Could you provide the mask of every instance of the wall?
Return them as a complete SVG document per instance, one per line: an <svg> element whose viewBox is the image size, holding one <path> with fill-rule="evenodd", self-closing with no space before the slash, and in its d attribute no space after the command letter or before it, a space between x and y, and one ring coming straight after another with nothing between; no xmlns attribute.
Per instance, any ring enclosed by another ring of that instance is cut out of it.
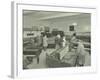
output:
<svg viewBox="0 0 100 80"><path fill-rule="evenodd" d="M85 16L81 17L78 17L78 16L74 18L73 16L69 18L61 18L57 20L50 20L50 25L51 29L53 27L59 28L59 30L62 30L66 32L69 32L69 26L73 24L73 23L77 23L77 27L76 25L75 28L76 32L90 32L91 28L91 25L90 16L83 17Z"/></svg>
<svg viewBox="0 0 100 80"><path fill-rule="evenodd" d="M49 19L40 21L35 21L34 18L33 18L30 16L24 16L24 27L40 26L48 26L52 29L51 30L54 28L58 28L59 30L63 30L65 32L69 32L69 26L73 24L71 23L76 23L79 25L75 26L75 30L78 32L90 32L91 28L91 18L89 14L87 15L83 15L75 16L67 17L63 17L55 19L53 19L47 20Z"/></svg>
<svg viewBox="0 0 100 80"><path fill-rule="evenodd" d="M49 26L48 22L46 21L38 21L34 20L34 17L28 16L23 16L23 27L26 28L31 28L33 26Z"/></svg>

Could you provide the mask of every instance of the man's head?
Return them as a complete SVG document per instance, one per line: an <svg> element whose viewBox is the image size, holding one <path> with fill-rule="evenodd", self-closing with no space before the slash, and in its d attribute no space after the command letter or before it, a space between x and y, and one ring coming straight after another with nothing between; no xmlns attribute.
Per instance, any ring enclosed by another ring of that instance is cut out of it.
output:
<svg viewBox="0 0 100 80"><path fill-rule="evenodd" d="M76 36L76 33L73 33L73 36Z"/></svg>

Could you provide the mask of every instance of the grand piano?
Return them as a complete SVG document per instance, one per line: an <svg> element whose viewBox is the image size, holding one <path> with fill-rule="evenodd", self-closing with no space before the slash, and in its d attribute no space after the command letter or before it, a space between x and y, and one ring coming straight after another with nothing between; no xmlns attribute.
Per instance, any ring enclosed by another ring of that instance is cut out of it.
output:
<svg viewBox="0 0 100 80"><path fill-rule="evenodd" d="M34 37L34 35L31 35L32 36L31 38L29 34L28 36L27 34L28 37L24 38L23 43L23 55L32 59L33 57L37 58L37 63L39 63L39 57L42 50L41 43L40 42L40 38L38 37ZM38 40L38 38L39 38L39 39Z"/></svg>
<svg viewBox="0 0 100 80"><path fill-rule="evenodd" d="M23 55L27 57L31 56L29 57L31 57L35 56L37 59L37 63L39 63L39 57L42 50L41 47L37 48L27 47L29 48L24 48L23 51Z"/></svg>

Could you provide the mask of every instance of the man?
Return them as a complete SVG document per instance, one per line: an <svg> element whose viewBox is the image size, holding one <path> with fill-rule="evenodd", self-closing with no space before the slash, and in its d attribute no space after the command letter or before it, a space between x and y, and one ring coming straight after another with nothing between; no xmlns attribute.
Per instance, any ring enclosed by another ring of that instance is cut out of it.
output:
<svg viewBox="0 0 100 80"><path fill-rule="evenodd" d="M61 38L60 34L57 34L56 39L55 37L56 49L59 49L61 46Z"/></svg>
<svg viewBox="0 0 100 80"><path fill-rule="evenodd" d="M48 42L48 39L46 35L44 35L43 40L43 47L45 51L46 51L48 44L47 40Z"/></svg>
<svg viewBox="0 0 100 80"><path fill-rule="evenodd" d="M76 43L77 42L76 33L73 33L73 34L70 40L69 51L73 51L71 50L75 47L74 46Z"/></svg>
<svg viewBox="0 0 100 80"><path fill-rule="evenodd" d="M66 37L64 35L62 38L62 47L65 47L66 45Z"/></svg>
<svg viewBox="0 0 100 80"><path fill-rule="evenodd" d="M77 59L76 65L79 66L84 66L85 62L85 53L84 46L81 40L78 40L78 46L76 51Z"/></svg>

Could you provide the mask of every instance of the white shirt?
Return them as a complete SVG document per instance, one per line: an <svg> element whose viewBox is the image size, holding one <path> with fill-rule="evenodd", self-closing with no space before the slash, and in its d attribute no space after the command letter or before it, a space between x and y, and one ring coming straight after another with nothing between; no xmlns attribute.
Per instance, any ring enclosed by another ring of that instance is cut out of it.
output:
<svg viewBox="0 0 100 80"><path fill-rule="evenodd" d="M83 46L82 42L78 42L77 53L78 54L85 55L84 44Z"/></svg>
<svg viewBox="0 0 100 80"><path fill-rule="evenodd" d="M48 46L47 40L48 40L46 36L44 36L43 39L43 46L46 47Z"/></svg>
<svg viewBox="0 0 100 80"><path fill-rule="evenodd" d="M79 57L79 64L85 64L85 57L86 53L85 55L84 44L83 46L82 42L78 42L77 52L76 53Z"/></svg>

